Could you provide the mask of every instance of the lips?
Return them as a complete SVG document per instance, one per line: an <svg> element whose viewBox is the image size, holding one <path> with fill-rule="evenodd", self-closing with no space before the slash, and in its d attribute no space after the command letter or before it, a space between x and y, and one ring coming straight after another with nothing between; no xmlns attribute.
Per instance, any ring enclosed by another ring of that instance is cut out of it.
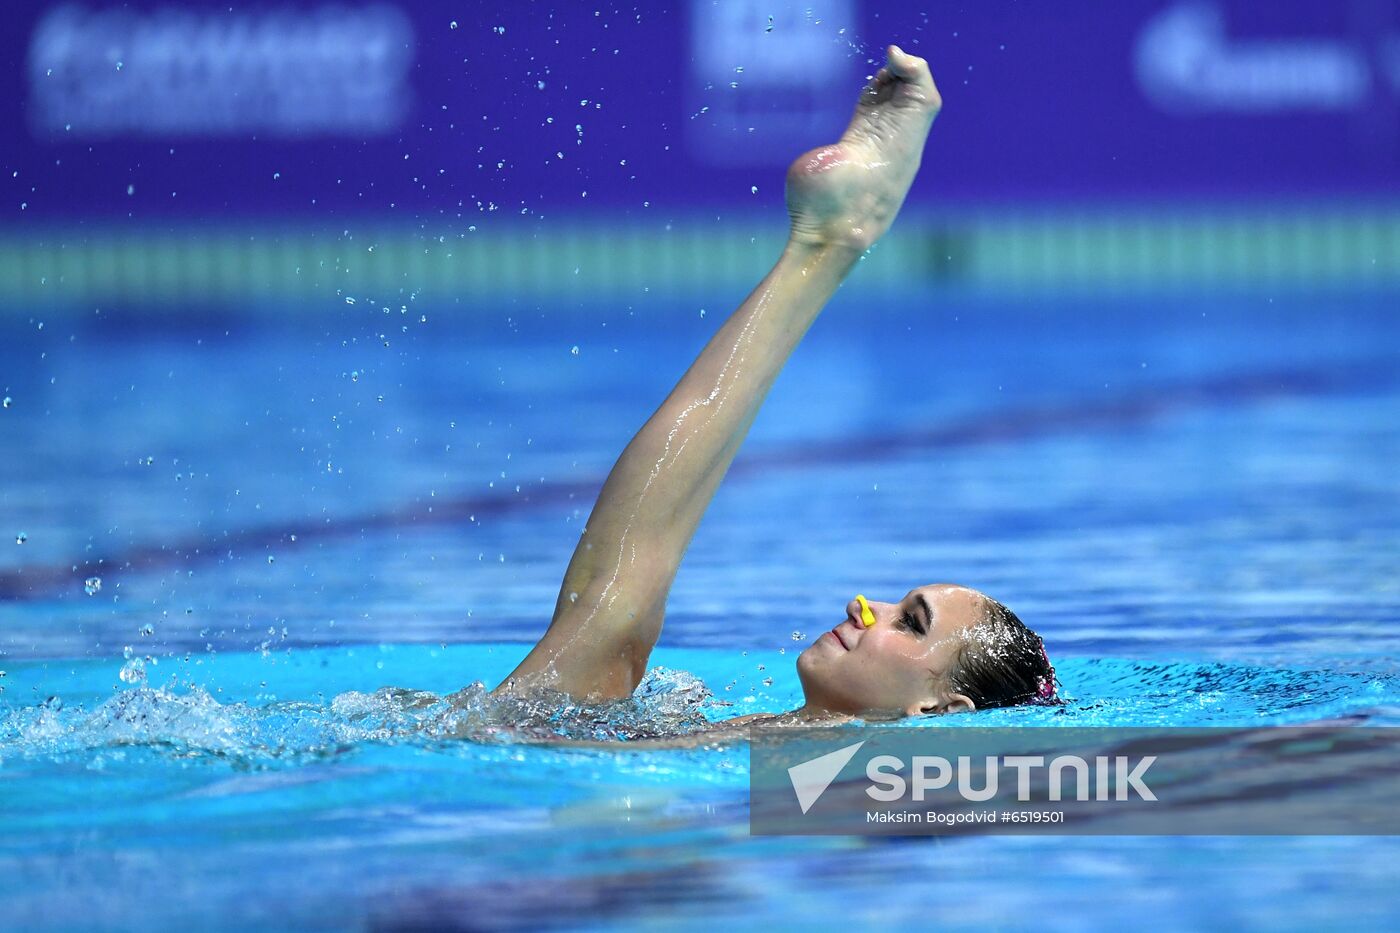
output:
<svg viewBox="0 0 1400 933"><path fill-rule="evenodd" d="M845 629L845 622L831 630L829 633L845 651L850 651L852 646L847 641L848 637L843 630Z"/></svg>

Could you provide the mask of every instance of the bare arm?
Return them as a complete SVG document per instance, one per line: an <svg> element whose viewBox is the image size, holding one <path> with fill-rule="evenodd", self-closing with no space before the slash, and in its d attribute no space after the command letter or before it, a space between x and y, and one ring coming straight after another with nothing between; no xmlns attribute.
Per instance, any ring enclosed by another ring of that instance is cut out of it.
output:
<svg viewBox="0 0 1400 933"><path fill-rule="evenodd" d="M891 224L916 174L928 129L941 104L925 62L891 47L887 64L862 93L855 116L840 142L804 153L788 170L787 199L792 222L791 238L773 269L718 331L659 408L626 447L606 481L567 570L549 630L499 689L524 688L537 681L580 697L608 698L629 695L640 679L661 630L666 599L681 560L703 514L777 376L800 340L860 256Z"/></svg>
<svg viewBox="0 0 1400 933"><path fill-rule="evenodd" d="M628 696L643 674L650 651L660 633L666 598L684 553L704 511L783 364L859 254L851 251L790 244L772 271L711 340L665 401L627 446L606 481L564 577L550 628L509 680L552 667L559 679L550 685L575 695Z"/></svg>

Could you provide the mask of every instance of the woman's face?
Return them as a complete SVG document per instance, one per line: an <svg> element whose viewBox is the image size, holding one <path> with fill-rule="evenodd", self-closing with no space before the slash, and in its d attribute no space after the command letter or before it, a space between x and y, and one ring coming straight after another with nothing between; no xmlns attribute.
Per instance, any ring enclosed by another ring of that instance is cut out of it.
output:
<svg viewBox="0 0 1400 933"><path fill-rule="evenodd" d="M913 589L899 603L868 601L875 623L867 628L860 620L860 606L854 599L846 607L846 619L803 651L796 664L809 708L852 714L880 712L908 715L973 709L971 700L949 688L947 676L954 666L967 631L985 618L986 598L977 591L950 584L936 584Z"/></svg>

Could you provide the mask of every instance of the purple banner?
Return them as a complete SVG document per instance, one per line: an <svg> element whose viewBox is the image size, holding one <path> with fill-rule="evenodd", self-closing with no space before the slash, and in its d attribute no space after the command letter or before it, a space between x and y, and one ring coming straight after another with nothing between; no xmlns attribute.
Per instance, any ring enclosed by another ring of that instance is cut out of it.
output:
<svg viewBox="0 0 1400 933"><path fill-rule="evenodd" d="M0 225L40 219L401 215L427 223L466 224L491 215L537 217L599 206L626 211L772 207L781 201L782 170L794 156L839 134L862 82L891 40L930 60L946 102L912 200L936 203L1114 199L1400 195L1400 6L1375 0L1251 3L1235 0L1098 3L996 0L974 4L770 3L736 0L616 9L570 4L523 4L504 9L432 0L324 3L95 2L11 6L0 41Z"/></svg>

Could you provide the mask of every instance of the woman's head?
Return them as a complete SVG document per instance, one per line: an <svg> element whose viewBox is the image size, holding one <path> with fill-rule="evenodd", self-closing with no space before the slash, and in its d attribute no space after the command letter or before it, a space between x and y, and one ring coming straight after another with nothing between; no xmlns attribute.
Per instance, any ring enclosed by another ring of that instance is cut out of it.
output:
<svg viewBox="0 0 1400 933"><path fill-rule="evenodd" d="M902 715L964 711L1048 700L1054 696L1054 675L1040 638L1003 605L973 589L938 583L913 590L897 603L868 602L876 622L868 627L861 622L858 602L848 603L846 619L803 651L796 663L809 708L844 713L891 712Z"/></svg>

